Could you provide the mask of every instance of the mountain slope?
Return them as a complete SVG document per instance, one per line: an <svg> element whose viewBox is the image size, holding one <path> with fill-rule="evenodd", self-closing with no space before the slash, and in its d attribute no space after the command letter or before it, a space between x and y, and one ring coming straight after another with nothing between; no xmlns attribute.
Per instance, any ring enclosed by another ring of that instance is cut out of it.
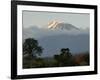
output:
<svg viewBox="0 0 100 80"><path fill-rule="evenodd" d="M60 49L65 48L69 48L70 49L72 53L78 53L82 52L89 51L89 36L87 35L76 35L78 36L73 35L69 36L71 35L54 35L56 36L51 36L45 37L38 39L40 45L44 48L43 55L44 56L53 56L53 55L58 53L59 55Z"/></svg>
<svg viewBox="0 0 100 80"><path fill-rule="evenodd" d="M75 53L86 52L84 51L89 51L89 29L87 30L83 30L79 29L71 24L66 23L62 23L55 22L51 23L50 23L48 27L46 28L42 27L34 26L27 28L23 28L23 40L25 40L27 38L33 38L37 40L38 40L40 46L42 46L44 48L43 53L42 57L43 55L45 57L53 56L55 54L59 54L60 50L60 49L65 48L69 48L73 54ZM53 25L51 25L52 23Z"/></svg>

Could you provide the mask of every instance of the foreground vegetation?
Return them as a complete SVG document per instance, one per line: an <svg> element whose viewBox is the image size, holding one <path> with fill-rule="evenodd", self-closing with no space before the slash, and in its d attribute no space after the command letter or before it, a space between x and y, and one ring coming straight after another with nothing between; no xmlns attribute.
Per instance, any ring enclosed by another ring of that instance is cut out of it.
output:
<svg viewBox="0 0 100 80"><path fill-rule="evenodd" d="M70 49L68 48L62 48L59 53L61 54L57 55L56 53L53 57L48 57L42 58L42 57L38 57L38 55L41 56L42 52L43 52L43 48L42 47L38 45L38 41L32 38L29 38L28 40L27 38L23 44L23 68L37 68L52 67L57 67L72 66L82 66L89 65L89 54L88 52L82 53L77 54L73 55L70 53Z"/></svg>

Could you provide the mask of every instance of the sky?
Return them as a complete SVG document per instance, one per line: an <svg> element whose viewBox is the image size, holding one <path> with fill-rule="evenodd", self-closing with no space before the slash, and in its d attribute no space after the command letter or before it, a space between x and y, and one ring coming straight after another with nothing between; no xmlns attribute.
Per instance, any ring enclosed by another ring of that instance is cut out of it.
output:
<svg viewBox="0 0 100 80"><path fill-rule="evenodd" d="M51 21L55 20L59 22L69 23L77 27L77 28L81 28L86 29L84 28L89 28L90 24L90 15L86 13L85 14L81 13L70 13L64 12L66 13L62 12L64 13L58 12L44 12L36 11L38 12L34 11L23 11L23 26L24 28L28 28L32 26L45 27L47 27L47 24Z"/></svg>

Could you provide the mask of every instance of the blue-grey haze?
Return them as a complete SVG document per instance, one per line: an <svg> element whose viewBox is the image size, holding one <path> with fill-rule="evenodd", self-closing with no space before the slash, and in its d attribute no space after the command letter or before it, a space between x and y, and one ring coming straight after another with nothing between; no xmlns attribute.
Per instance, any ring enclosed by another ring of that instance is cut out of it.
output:
<svg viewBox="0 0 100 80"><path fill-rule="evenodd" d="M89 25L90 27L89 21L90 23L89 16L90 18L89 14L85 14L63 13L41 12L24 11L23 14L23 41L27 38L33 38L37 40L38 40L40 46L42 46L44 48L42 56L44 57L46 56L50 57L48 56L53 56L55 54L59 54L61 48L70 48L71 52L74 53L79 53L87 51L89 51ZM62 22L62 24L66 22L66 26L65 23L64 26L62 25L61 28L64 27L63 29L64 30L58 29L51 30L43 27L48 27L47 24L49 22L53 20L56 20ZM77 28L80 30L74 30L72 29L77 29ZM82 28L87 28L83 30ZM72 24L73 26L73 27L71 26Z"/></svg>

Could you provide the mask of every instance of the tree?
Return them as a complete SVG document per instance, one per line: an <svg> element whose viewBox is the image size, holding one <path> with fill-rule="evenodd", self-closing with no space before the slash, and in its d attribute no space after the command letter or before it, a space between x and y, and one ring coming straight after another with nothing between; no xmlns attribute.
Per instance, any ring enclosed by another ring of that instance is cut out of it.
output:
<svg viewBox="0 0 100 80"><path fill-rule="evenodd" d="M66 57L69 58L72 56L70 52L70 49L68 48L62 48L61 50L61 54L63 57L64 55L66 59Z"/></svg>
<svg viewBox="0 0 100 80"><path fill-rule="evenodd" d="M70 52L69 48L62 48L60 51L60 55L54 55L54 58L57 62L59 67L60 66L69 66L73 65L72 58L72 56Z"/></svg>
<svg viewBox="0 0 100 80"><path fill-rule="evenodd" d="M72 56L70 52L70 49L68 48L62 48L61 51L60 58L61 56L61 61L64 66L67 66L72 65Z"/></svg>
<svg viewBox="0 0 100 80"><path fill-rule="evenodd" d="M42 51L43 50L41 46L39 46L38 41L32 38L28 38L28 40L27 38L23 44L23 55L27 54L29 56L32 58L32 57L36 57L37 55L41 55Z"/></svg>

